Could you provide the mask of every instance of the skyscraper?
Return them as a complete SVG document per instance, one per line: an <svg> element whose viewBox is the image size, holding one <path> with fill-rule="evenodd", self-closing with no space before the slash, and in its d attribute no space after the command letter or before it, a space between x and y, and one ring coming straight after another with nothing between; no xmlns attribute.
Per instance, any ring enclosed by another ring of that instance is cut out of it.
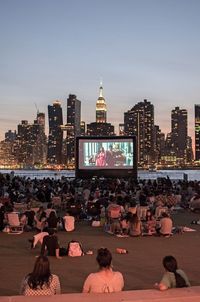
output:
<svg viewBox="0 0 200 302"><path fill-rule="evenodd" d="M47 145L45 131L45 114L40 112L37 112L37 117L35 121L33 126L36 137L36 142L34 150L34 162L40 165L46 164L47 150Z"/></svg>
<svg viewBox="0 0 200 302"><path fill-rule="evenodd" d="M124 131L125 135L136 135L137 139L138 157L138 162L141 164L150 164L153 159L155 154L154 153L154 108L153 104L145 99L143 102L139 102L131 109L124 113Z"/></svg>
<svg viewBox="0 0 200 302"><path fill-rule="evenodd" d="M180 159L180 161L186 161L187 138L187 134L188 130L187 125L187 110L185 109L180 109L179 107L175 107L175 109L171 111L171 132L172 148L174 151L177 157L177 159Z"/></svg>
<svg viewBox="0 0 200 302"><path fill-rule="evenodd" d="M99 97L96 103L96 122L93 122L89 124L87 124L87 135L92 136L113 136L115 135L114 130L114 126L109 123L107 123L107 109L105 99L103 96L103 88L101 84L100 88L100 92Z"/></svg>
<svg viewBox="0 0 200 302"><path fill-rule="evenodd" d="M99 97L96 103L96 123L106 123L107 121L107 109L105 100L103 96L103 90L102 83L100 87L99 91L100 89Z"/></svg>
<svg viewBox="0 0 200 302"><path fill-rule="evenodd" d="M66 150L67 154L67 158L66 162L69 164L74 164L75 160L75 138L81 134L81 103L74 94L70 94L67 100L67 136L66 140L67 146Z"/></svg>
<svg viewBox="0 0 200 302"><path fill-rule="evenodd" d="M48 148L48 163L53 164L61 164L62 162L62 149L63 137L63 133L61 129L61 125L63 124L63 118L61 105L59 101L54 101L53 106L49 105L48 108L49 127Z"/></svg>
<svg viewBox="0 0 200 302"><path fill-rule="evenodd" d="M157 125L155 125L154 128L154 140L156 156L156 162L159 163L161 159L161 156L164 155L165 147L165 136L163 132L162 134L160 127Z"/></svg>
<svg viewBox="0 0 200 302"><path fill-rule="evenodd" d="M196 104L195 105L195 160L198 161L200 160L200 105Z"/></svg>

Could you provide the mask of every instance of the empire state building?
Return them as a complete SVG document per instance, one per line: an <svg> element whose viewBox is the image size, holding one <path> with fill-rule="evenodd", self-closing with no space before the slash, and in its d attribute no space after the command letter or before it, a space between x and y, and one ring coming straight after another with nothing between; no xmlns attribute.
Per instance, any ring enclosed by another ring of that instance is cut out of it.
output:
<svg viewBox="0 0 200 302"><path fill-rule="evenodd" d="M96 104L96 123L106 123L107 121L107 109L105 100L103 96L103 88L101 84L100 88L100 92L99 97Z"/></svg>

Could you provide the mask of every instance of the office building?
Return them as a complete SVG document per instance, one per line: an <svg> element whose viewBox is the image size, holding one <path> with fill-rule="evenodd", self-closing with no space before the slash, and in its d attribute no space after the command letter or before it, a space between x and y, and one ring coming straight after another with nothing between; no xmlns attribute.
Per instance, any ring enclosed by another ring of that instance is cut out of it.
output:
<svg viewBox="0 0 200 302"><path fill-rule="evenodd" d="M195 104L195 159L196 161L200 161L200 106L199 104Z"/></svg>
<svg viewBox="0 0 200 302"><path fill-rule="evenodd" d="M96 123L106 123L107 121L107 108L106 104L105 99L103 96L103 86L101 85L99 89L99 97L96 103Z"/></svg>
<svg viewBox="0 0 200 302"><path fill-rule="evenodd" d="M75 163L75 140L77 136L81 135L81 103L74 94L70 94L67 100L67 127L66 148L66 154L63 155L64 159L64 162L70 165Z"/></svg>
<svg viewBox="0 0 200 302"><path fill-rule="evenodd" d="M188 130L187 125L187 110L183 109L178 108L180 107L174 107L176 108L171 111L171 138L172 148L177 158L180 163L183 163L187 161L186 151L187 147L187 141L188 133L187 135Z"/></svg>
<svg viewBox="0 0 200 302"><path fill-rule="evenodd" d="M113 136L115 135L114 130L114 126L109 123L100 123L92 122L94 123L87 124L87 135L90 136Z"/></svg>
<svg viewBox="0 0 200 302"><path fill-rule="evenodd" d="M139 102L128 111L124 113L124 133L129 136L136 135L137 139L138 157L138 162L142 165L146 165L151 164L151 162L155 160L154 139L154 108L153 104L145 99L143 102Z"/></svg>
<svg viewBox="0 0 200 302"><path fill-rule="evenodd" d="M61 129L61 125L63 125L63 118L61 104L59 101L55 101L52 106L50 104L48 107L49 130L48 143L48 154L47 159L49 164L53 164L53 165L62 163L62 151L63 137L63 133Z"/></svg>

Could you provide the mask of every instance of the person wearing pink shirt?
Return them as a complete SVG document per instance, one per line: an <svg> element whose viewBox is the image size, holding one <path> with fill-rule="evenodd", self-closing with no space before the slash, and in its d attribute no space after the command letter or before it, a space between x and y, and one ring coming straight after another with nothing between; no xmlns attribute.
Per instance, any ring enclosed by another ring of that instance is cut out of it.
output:
<svg viewBox="0 0 200 302"><path fill-rule="evenodd" d="M120 272L112 270L112 255L110 251L106 248L100 248L98 251L96 259L99 266L99 271L95 273L91 273L86 279L83 286L83 293L107 293L118 292L122 291L122 290L124 286L124 281L123 276Z"/></svg>

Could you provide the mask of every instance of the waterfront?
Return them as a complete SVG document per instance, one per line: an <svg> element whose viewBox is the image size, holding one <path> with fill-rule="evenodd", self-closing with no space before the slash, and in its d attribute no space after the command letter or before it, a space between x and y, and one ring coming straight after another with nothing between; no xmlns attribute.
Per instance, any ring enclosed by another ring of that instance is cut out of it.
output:
<svg viewBox="0 0 200 302"><path fill-rule="evenodd" d="M144 170L139 170L138 173L138 178L141 179L156 179L159 177L167 177L167 176L172 180L184 179L184 175L186 175L187 179L193 181L195 180L200 181L200 170L160 170L155 172L151 172ZM14 174L15 176L28 177L32 179L35 178L41 179L50 177L48 178L60 179L61 177L74 178L75 176L75 171L73 170L62 170L58 171L54 170L14 170ZM11 171L13 170L0 170L0 173L4 174L13 172Z"/></svg>

